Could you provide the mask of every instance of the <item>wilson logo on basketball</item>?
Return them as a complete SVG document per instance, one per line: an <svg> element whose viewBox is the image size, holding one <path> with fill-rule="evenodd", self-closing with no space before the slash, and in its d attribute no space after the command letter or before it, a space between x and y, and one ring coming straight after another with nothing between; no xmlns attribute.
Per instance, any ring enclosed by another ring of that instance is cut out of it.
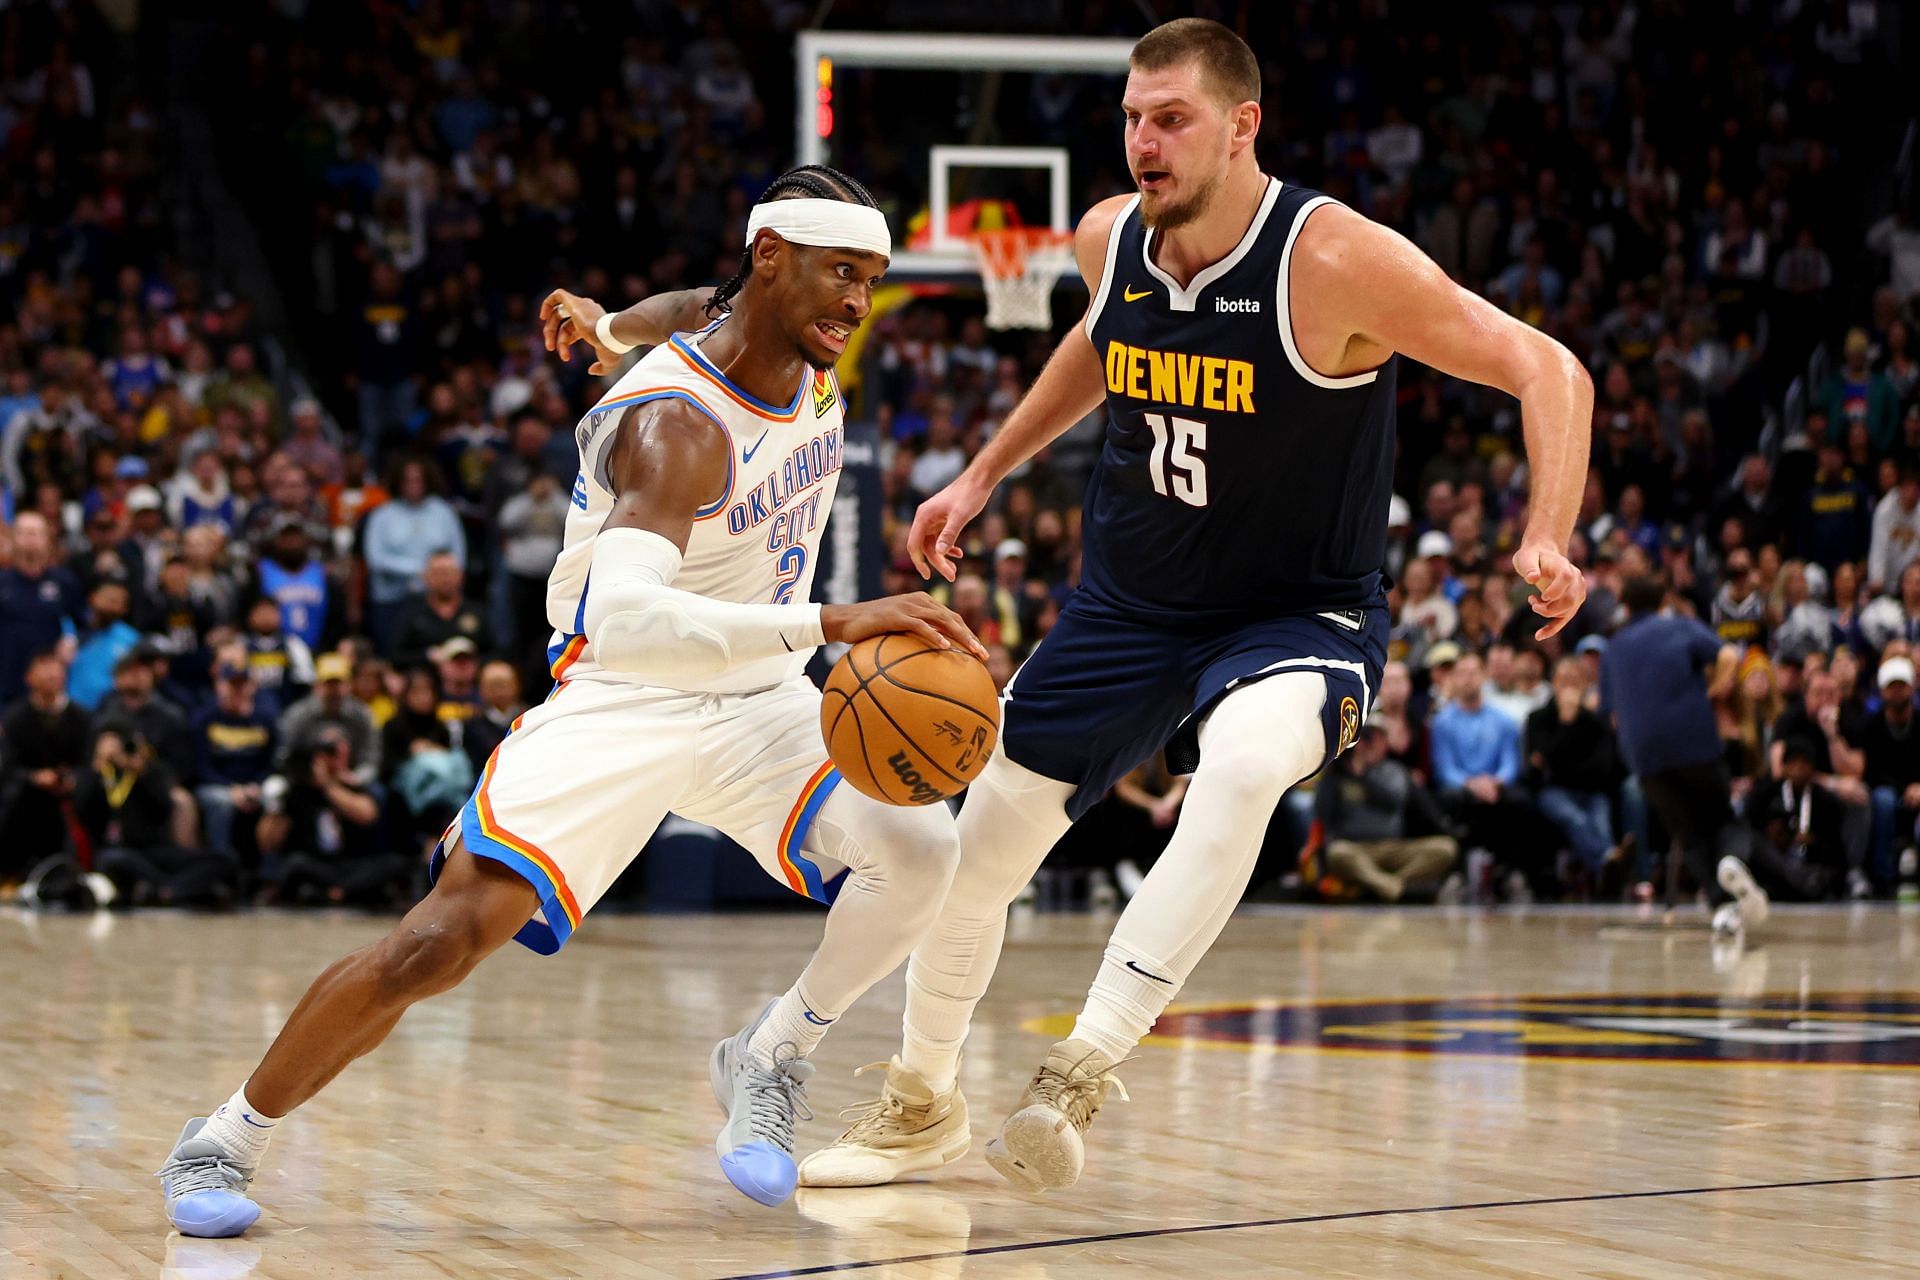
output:
<svg viewBox="0 0 1920 1280"><path fill-rule="evenodd" d="M895 752L886 762L896 778L909 788L910 802L917 805L931 803L943 798L943 792L929 783L918 770L914 768L906 752Z"/></svg>

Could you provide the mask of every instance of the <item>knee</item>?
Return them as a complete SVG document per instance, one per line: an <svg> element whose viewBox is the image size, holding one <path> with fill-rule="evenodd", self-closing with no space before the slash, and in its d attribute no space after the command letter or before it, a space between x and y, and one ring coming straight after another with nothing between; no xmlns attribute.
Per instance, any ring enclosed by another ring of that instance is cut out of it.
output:
<svg viewBox="0 0 1920 1280"><path fill-rule="evenodd" d="M372 949L371 959L382 1004L401 1006L449 990L460 983L486 954L477 925L458 916L446 916L418 921L407 919Z"/></svg>
<svg viewBox="0 0 1920 1280"><path fill-rule="evenodd" d="M1310 765L1302 762L1306 753L1282 750L1270 754L1237 744L1233 749L1204 754L1194 781L1197 786L1204 777L1207 802L1250 819L1257 818L1263 822L1269 818L1285 792L1309 774L1318 763L1317 756Z"/></svg>

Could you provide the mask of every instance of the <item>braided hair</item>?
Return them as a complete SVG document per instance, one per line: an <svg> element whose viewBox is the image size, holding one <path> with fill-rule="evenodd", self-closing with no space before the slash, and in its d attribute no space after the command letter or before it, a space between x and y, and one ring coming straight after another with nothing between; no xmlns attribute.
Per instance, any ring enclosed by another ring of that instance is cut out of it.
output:
<svg viewBox="0 0 1920 1280"><path fill-rule="evenodd" d="M761 202L783 199L810 198L835 200L877 208L877 202L868 189L851 177L826 165L806 165L792 169L776 178L761 196ZM732 300L742 289L750 275L752 266L752 244L745 246L736 274L718 287L703 309L708 318L730 313Z"/></svg>

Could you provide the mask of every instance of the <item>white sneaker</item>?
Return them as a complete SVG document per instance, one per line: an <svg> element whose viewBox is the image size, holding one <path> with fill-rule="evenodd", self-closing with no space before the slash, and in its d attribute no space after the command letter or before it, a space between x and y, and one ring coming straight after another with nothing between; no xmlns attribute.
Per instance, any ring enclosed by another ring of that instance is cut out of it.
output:
<svg viewBox="0 0 1920 1280"><path fill-rule="evenodd" d="M1873 886L1862 870L1852 868L1848 875L1848 898L1854 901L1865 901L1873 898Z"/></svg>
<svg viewBox="0 0 1920 1280"><path fill-rule="evenodd" d="M1004 1121L999 1134L985 1148L988 1163L1021 1190L1040 1192L1068 1187L1076 1183L1084 1167L1084 1134L1111 1091L1125 1101L1126 1090L1113 1072L1118 1065L1089 1043L1070 1038L1056 1043L1027 1087L1019 1108Z"/></svg>
<svg viewBox="0 0 1920 1280"><path fill-rule="evenodd" d="M909 1174L936 1169L961 1158L971 1146L967 1105L958 1087L936 1095L926 1080L895 1057L887 1064L874 1063L860 1069L857 1075L885 1066L887 1076L879 1099L846 1109L841 1115L853 1123L833 1144L806 1157L799 1165L799 1182L802 1187L851 1187L883 1185Z"/></svg>
<svg viewBox="0 0 1920 1280"><path fill-rule="evenodd" d="M1118 904L1120 896L1111 876L1104 869L1094 869L1089 873L1088 888L1088 898L1090 909L1097 911L1113 911Z"/></svg>
<svg viewBox="0 0 1920 1280"><path fill-rule="evenodd" d="M102 873L96 871L85 873L84 880L94 895L96 910L110 907L117 897L117 889L112 880Z"/></svg>
<svg viewBox="0 0 1920 1280"><path fill-rule="evenodd" d="M1737 901L1730 901L1721 905L1715 912L1712 918L1712 930L1716 944L1732 939L1744 939L1744 921Z"/></svg>
<svg viewBox="0 0 1920 1280"><path fill-rule="evenodd" d="M1465 878L1459 871L1450 872L1436 893L1436 904L1442 906L1457 906L1465 902L1467 896Z"/></svg>
<svg viewBox="0 0 1920 1280"><path fill-rule="evenodd" d="M1721 857L1717 867L1717 878L1721 887L1734 897L1742 923L1746 929L1756 928L1765 922L1770 912L1770 902L1767 895L1754 879L1744 862L1732 855Z"/></svg>
<svg viewBox="0 0 1920 1280"><path fill-rule="evenodd" d="M1121 896L1130 901L1139 891L1144 882L1145 874L1137 864L1130 859L1123 859L1115 865L1114 874Z"/></svg>

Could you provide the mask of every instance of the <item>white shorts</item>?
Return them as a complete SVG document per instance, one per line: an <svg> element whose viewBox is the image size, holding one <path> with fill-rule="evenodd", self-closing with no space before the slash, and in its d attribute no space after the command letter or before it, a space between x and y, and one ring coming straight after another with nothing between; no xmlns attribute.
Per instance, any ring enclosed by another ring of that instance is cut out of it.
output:
<svg viewBox="0 0 1920 1280"><path fill-rule="evenodd" d="M749 850L773 877L805 896L828 902L827 883L845 867L807 847L812 821L842 779L829 762L819 726L820 693L807 679L799 678L769 689L744 693L689 693L591 680L565 681L546 702L523 714L490 759L469 801L443 837L431 864L436 877L457 836L470 853L500 862L524 877L540 896L540 909L515 939L542 955L562 947L586 913L634 859L668 812L715 827Z"/></svg>

